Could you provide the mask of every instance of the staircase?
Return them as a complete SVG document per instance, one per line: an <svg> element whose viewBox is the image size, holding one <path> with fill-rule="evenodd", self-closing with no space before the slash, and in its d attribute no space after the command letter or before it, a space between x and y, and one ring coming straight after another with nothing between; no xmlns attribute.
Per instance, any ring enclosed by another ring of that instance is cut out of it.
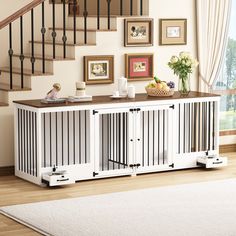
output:
<svg viewBox="0 0 236 236"><path fill-rule="evenodd" d="M119 0L119 10L118 8L119 15L111 15L112 9L112 0L80 0L79 5L83 7L80 15L76 14L76 7L73 8L74 10L73 14L68 15L68 0L51 0L50 2L45 0L35 0L30 3L0 23L0 30L8 30L7 39L8 43L6 51L8 58L0 68L0 108L9 106L9 97L13 93L18 92L30 92L32 89L32 79L42 77L43 84L43 77L51 78L54 74L54 61L75 61L75 47L87 47L96 46L96 42L97 32L116 32L116 26L117 17L125 15L124 11L127 11L127 5L124 10L125 3L129 2L128 16L143 16L143 0ZM90 14L88 10L90 4L95 4L96 14ZM70 4L77 5L77 0L70 0ZM134 5L139 7L139 13L135 12ZM20 40L16 40L16 36L15 32L17 32L17 36ZM20 42L16 45L13 43L17 41ZM104 7L106 11L104 15Z"/></svg>

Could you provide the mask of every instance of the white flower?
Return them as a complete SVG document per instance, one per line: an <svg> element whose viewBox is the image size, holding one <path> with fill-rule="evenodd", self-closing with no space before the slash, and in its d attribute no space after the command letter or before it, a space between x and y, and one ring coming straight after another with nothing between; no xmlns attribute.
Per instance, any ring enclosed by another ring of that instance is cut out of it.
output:
<svg viewBox="0 0 236 236"><path fill-rule="evenodd" d="M186 57L186 59L190 58L190 53L188 52L180 52L179 56L180 56L181 59L185 59Z"/></svg>
<svg viewBox="0 0 236 236"><path fill-rule="evenodd" d="M173 64L177 62L178 62L178 57L176 56L172 56L171 60L169 61Z"/></svg>

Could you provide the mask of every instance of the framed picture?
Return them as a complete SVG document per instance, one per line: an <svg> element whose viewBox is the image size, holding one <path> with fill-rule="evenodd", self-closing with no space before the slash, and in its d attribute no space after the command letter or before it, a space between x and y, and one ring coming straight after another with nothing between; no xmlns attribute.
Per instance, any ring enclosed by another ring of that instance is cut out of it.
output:
<svg viewBox="0 0 236 236"><path fill-rule="evenodd" d="M109 55L111 56L85 56L84 59L84 81L88 84L109 84L114 82L114 56Z"/></svg>
<svg viewBox="0 0 236 236"><path fill-rule="evenodd" d="M153 46L153 19L125 19L124 24L124 46L128 47L129 46L137 47L140 46L140 47L147 46Z"/></svg>
<svg viewBox="0 0 236 236"><path fill-rule="evenodd" d="M130 81L137 81L152 80L154 76L153 65L154 61L153 58L153 54L125 54L125 62L126 78Z"/></svg>
<svg viewBox="0 0 236 236"><path fill-rule="evenodd" d="M186 45L187 43L187 19L160 19L160 45Z"/></svg>

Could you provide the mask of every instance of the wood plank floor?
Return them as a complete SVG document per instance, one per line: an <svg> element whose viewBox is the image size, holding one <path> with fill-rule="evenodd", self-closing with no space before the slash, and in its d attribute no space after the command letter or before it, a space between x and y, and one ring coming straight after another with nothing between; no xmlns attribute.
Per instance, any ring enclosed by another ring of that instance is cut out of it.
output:
<svg viewBox="0 0 236 236"><path fill-rule="evenodd" d="M83 196L95 195L116 192L156 187L189 183L210 181L226 179L232 178L236 178L236 153L230 153L225 155L229 157L229 166L225 168L212 170L194 169L160 173L141 175L134 177L124 177L81 182L67 187L43 188L27 182L13 176L0 177L0 206L6 206L10 205L28 203L52 200L78 197ZM12 220L0 215L0 236L16 235L19 236L30 236L39 235L39 234L19 224Z"/></svg>

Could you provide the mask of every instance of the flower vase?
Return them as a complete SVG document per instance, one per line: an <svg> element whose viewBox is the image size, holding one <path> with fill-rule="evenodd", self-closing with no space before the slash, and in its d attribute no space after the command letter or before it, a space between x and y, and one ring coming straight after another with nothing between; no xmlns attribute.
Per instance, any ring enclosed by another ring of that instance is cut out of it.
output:
<svg viewBox="0 0 236 236"><path fill-rule="evenodd" d="M187 96L190 92L190 74L186 77L179 77L179 87L178 89L181 95L185 95Z"/></svg>

